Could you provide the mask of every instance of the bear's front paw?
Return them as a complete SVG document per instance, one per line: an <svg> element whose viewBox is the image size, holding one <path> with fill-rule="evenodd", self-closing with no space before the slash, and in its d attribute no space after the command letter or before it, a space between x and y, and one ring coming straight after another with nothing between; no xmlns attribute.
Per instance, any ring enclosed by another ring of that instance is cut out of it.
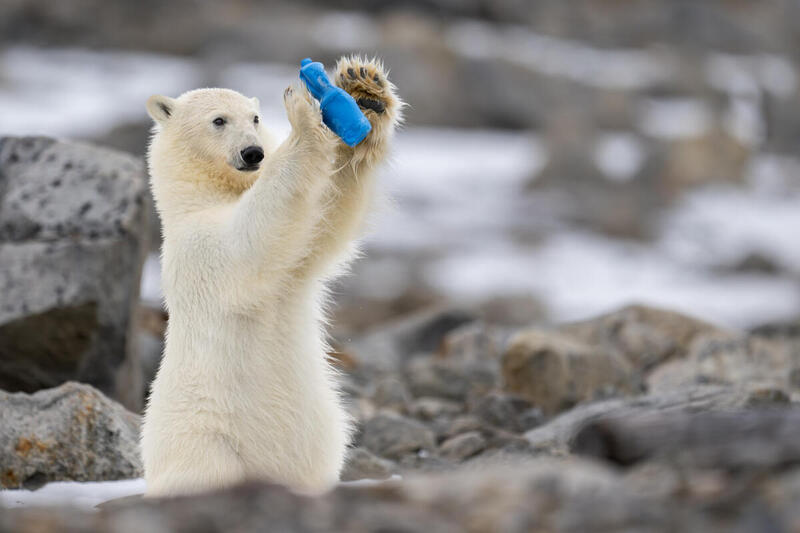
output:
<svg viewBox="0 0 800 533"><path fill-rule="evenodd" d="M386 124L391 124L398 121L402 103L396 95L394 86L388 79L381 62L376 59L367 61L357 57L341 58L337 64L335 78L336 84L352 96L375 128L381 129Z"/></svg>
<svg viewBox="0 0 800 533"><path fill-rule="evenodd" d="M336 135L322 123L322 116L319 104L304 85L296 84L287 88L284 93L284 101L289 121L292 127L292 131L298 142L309 145L319 147L328 153L335 145Z"/></svg>

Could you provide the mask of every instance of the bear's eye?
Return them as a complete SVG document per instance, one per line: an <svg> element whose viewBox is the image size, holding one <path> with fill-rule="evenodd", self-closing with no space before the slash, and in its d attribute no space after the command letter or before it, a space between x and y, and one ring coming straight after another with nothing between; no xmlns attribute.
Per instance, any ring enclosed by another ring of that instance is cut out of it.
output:
<svg viewBox="0 0 800 533"><path fill-rule="evenodd" d="M258 115L256 115L253 120L254 124L259 124L259 119Z"/></svg>
<svg viewBox="0 0 800 533"><path fill-rule="evenodd" d="M225 123L226 122L224 118L220 117L213 119L213 124L219 127L223 126Z"/></svg>

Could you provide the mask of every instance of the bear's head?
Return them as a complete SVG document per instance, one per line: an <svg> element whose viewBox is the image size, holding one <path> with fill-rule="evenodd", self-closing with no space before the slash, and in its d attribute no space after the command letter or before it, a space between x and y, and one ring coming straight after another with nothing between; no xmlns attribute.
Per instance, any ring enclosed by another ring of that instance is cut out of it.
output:
<svg viewBox="0 0 800 533"><path fill-rule="evenodd" d="M258 100L228 89L208 88L189 91L176 98L156 95L149 98L146 105L148 113L155 122L149 157L153 180L189 181L202 188L204 184L224 192L241 193L253 183L264 158L272 149L271 137L260 122Z"/></svg>

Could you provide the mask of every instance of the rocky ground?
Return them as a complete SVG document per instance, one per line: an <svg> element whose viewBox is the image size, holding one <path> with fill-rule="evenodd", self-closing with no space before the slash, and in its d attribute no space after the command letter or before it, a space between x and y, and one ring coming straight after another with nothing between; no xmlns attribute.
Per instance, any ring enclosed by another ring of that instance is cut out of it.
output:
<svg viewBox="0 0 800 533"><path fill-rule="evenodd" d="M128 531L146 522L149 531L260 531L268 524L276 530L332 531L796 531L800 524L796 503L800 495L800 324L770 325L748 332L724 330L690 317L648 307L630 307L580 323L551 327L510 328L488 323L464 309L435 309L389 324L340 349L333 359L343 372L344 387L358 430L342 480L384 479L399 475L379 484L349 484L317 498L294 495L277 486L249 484L219 493L164 501L122 500L92 514L74 509L24 509L0 511L0 531ZM0 398L2 480L5 487L35 486L51 479L115 479L139 475L139 466L131 448L137 418L86 385L68 384L32 395L18 393Z"/></svg>

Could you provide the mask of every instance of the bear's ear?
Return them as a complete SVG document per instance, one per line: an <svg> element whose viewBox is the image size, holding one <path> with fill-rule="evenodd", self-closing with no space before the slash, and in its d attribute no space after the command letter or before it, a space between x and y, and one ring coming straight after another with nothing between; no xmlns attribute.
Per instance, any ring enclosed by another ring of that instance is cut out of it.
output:
<svg viewBox="0 0 800 533"><path fill-rule="evenodd" d="M256 108L259 109L260 107L260 103L258 99L259 98L253 97L252 96L251 101Z"/></svg>
<svg viewBox="0 0 800 533"><path fill-rule="evenodd" d="M165 96L157 95L153 95L147 100L146 107L148 113L155 122L159 124L163 124L167 122L172 115L175 108L176 102L174 99Z"/></svg>

